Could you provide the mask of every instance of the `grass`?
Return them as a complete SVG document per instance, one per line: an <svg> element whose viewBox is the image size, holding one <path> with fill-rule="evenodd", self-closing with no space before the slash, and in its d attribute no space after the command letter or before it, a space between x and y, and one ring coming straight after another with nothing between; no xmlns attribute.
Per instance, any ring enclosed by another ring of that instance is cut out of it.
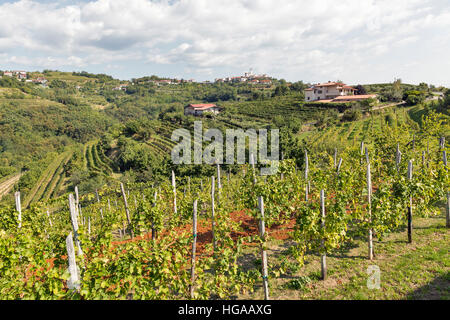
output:
<svg viewBox="0 0 450 320"><path fill-rule="evenodd" d="M327 255L328 275L326 281L320 280L320 257L312 252L305 257L305 265L299 268L288 268L289 271L277 277L269 277L271 299L296 299L367 300L395 300L450 299L450 286L449 229L445 228L445 219L443 215L427 218L414 218L413 243L407 243L406 231L391 234L382 241L374 241L375 258L372 262L367 259L367 244L365 239L353 241L346 249ZM285 262L289 259L288 250L289 245L275 241L270 243L268 252L269 262L269 269L276 270L283 260L284 266L296 263L292 260ZM380 289L369 289L367 285L369 276L367 270L372 264L380 268ZM258 299L263 297L262 287L258 283L253 294L240 296L239 299ZM259 258L259 252L253 251L254 259Z"/></svg>

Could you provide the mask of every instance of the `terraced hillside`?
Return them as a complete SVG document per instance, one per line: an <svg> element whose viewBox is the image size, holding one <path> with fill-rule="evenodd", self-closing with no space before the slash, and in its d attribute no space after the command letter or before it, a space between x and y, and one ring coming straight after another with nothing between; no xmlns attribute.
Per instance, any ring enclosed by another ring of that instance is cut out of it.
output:
<svg viewBox="0 0 450 320"><path fill-rule="evenodd" d="M48 200L50 196L58 191L57 187L59 182L64 175L64 166L70 159L72 155L73 150L68 150L58 155L43 172L38 181L27 196L24 201L24 207L28 207L31 203L36 202L42 200Z"/></svg>
<svg viewBox="0 0 450 320"><path fill-rule="evenodd" d="M370 115L366 115L361 119L357 121L345 122L340 122L335 125L322 129L314 129L310 131L305 131L298 134L300 141L304 141L310 145L314 150L324 150L345 145L354 145L362 141L368 141L366 140L385 126L390 126L399 127L403 125L416 126L419 117L412 118L410 114L422 114L423 107L419 106L413 107L393 107L384 109Z"/></svg>
<svg viewBox="0 0 450 320"><path fill-rule="evenodd" d="M17 182L18 182L21 176L21 174L20 173L16 173L11 175L10 175L0 179L0 199L5 195L9 193Z"/></svg>

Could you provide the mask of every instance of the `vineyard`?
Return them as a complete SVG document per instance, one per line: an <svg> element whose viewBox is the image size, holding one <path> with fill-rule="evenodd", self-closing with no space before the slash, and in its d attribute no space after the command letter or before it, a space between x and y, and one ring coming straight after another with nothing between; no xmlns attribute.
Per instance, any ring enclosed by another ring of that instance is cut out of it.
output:
<svg viewBox="0 0 450 320"><path fill-rule="evenodd" d="M408 114L400 112L395 118L396 126L386 126L372 118L333 127L322 133L315 141L318 145L345 132L347 143L334 150L302 150L303 164L297 168L295 159L280 160L277 175L259 176L260 165L251 161L234 174L218 165L216 174L209 179L174 175L158 183L113 183L95 193L73 193L51 198L58 186L61 167L72 156L69 151L57 156L41 177L39 183L21 204L20 193L16 193L16 205L0 209L0 298L5 299L274 299L281 297L280 285L306 289L312 280L318 284L334 278L337 264L327 264L327 259L342 261L356 243L364 247L363 259L353 261L353 268L362 261L370 261L375 265L381 258L379 254L390 236L396 236L402 246L416 242L423 231L414 229L418 220L423 225L446 212L446 228L450 227L449 212L449 180L445 135L449 132L448 124L433 112L421 120L421 126L412 126ZM101 174L112 175L112 165L97 142L89 142L84 149L85 165ZM171 145L169 133L174 127L167 127L145 142L157 152L167 152ZM442 237L432 243L444 243L449 231L442 226L433 231ZM448 275L449 259L444 254L442 276ZM303 268L312 271L316 277L298 276ZM274 257L277 250L284 253Z"/></svg>
<svg viewBox="0 0 450 320"><path fill-rule="evenodd" d="M42 200L48 200L51 195L55 194L58 190L57 186L61 186L58 183L61 179L63 175L63 170L64 166L69 160L71 156L71 151L67 151L55 157L55 158L43 173L38 181L25 199L24 202L24 207L26 207L32 202L36 202Z"/></svg>
<svg viewBox="0 0 450 320"><path fill-rule="evenodd" d="M92 172L105 175L105 176L112 175L113 171L111 167L113 166L112 161L104 155L103 151L99 143L94 141L89 143L85 145L84 154L85 164L88 169Z"/></svg>
<svg viewBox="0 0 450 320"><path fill-rule="evenodd" d="M376 112L371 112L370 115L360 120L355 121L338 123L337 125L331 126L324 129L315 129L298 133L299 140L311 141L309 146L315 150L322 151L328 146L336 147L343 145L357 145L358 141L370 141L370 137L384 128L390 126L397 128L408 128L408 130L413 130L417 128L421 116L417 117L416 114L423 114L423 107L417 106L405 108L391 108ZM416 119L412 119L413 115Z"/></svg>

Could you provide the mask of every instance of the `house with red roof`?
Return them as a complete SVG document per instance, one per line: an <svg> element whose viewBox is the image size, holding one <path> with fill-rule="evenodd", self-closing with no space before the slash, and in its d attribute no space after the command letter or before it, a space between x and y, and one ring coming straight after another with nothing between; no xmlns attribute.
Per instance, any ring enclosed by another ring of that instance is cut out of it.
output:
<svg viewBox="0 0 450 320"><path fill-rule="evenodd" d="M214 114L218 114L220 111L220 107L214 104L190 104L184 107L184 115L188 115L200 116L204 114L202 113L209 112Z"/></svg>
<svg viewBox="0 0 450 320"><path fill-rule="evenodd" d="M356 89L341 82L333 82L329 81L326 83L322 83L316 84L309 88L305 89L305 101L330 100L337 98L335 97L354 95Z"/></svg>

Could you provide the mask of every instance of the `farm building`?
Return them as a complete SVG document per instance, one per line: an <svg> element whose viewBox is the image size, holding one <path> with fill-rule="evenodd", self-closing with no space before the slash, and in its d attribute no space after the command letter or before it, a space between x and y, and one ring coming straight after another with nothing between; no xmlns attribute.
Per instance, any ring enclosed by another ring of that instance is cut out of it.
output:
<svg viewBox="0 0 450 320"><path fill-rule="evenodd" d="M187 115L201 116L204 112L210 112L214 114L216 114L220 112L220 108L214 104L190 104L184 107L184 114Z"/></svg>

